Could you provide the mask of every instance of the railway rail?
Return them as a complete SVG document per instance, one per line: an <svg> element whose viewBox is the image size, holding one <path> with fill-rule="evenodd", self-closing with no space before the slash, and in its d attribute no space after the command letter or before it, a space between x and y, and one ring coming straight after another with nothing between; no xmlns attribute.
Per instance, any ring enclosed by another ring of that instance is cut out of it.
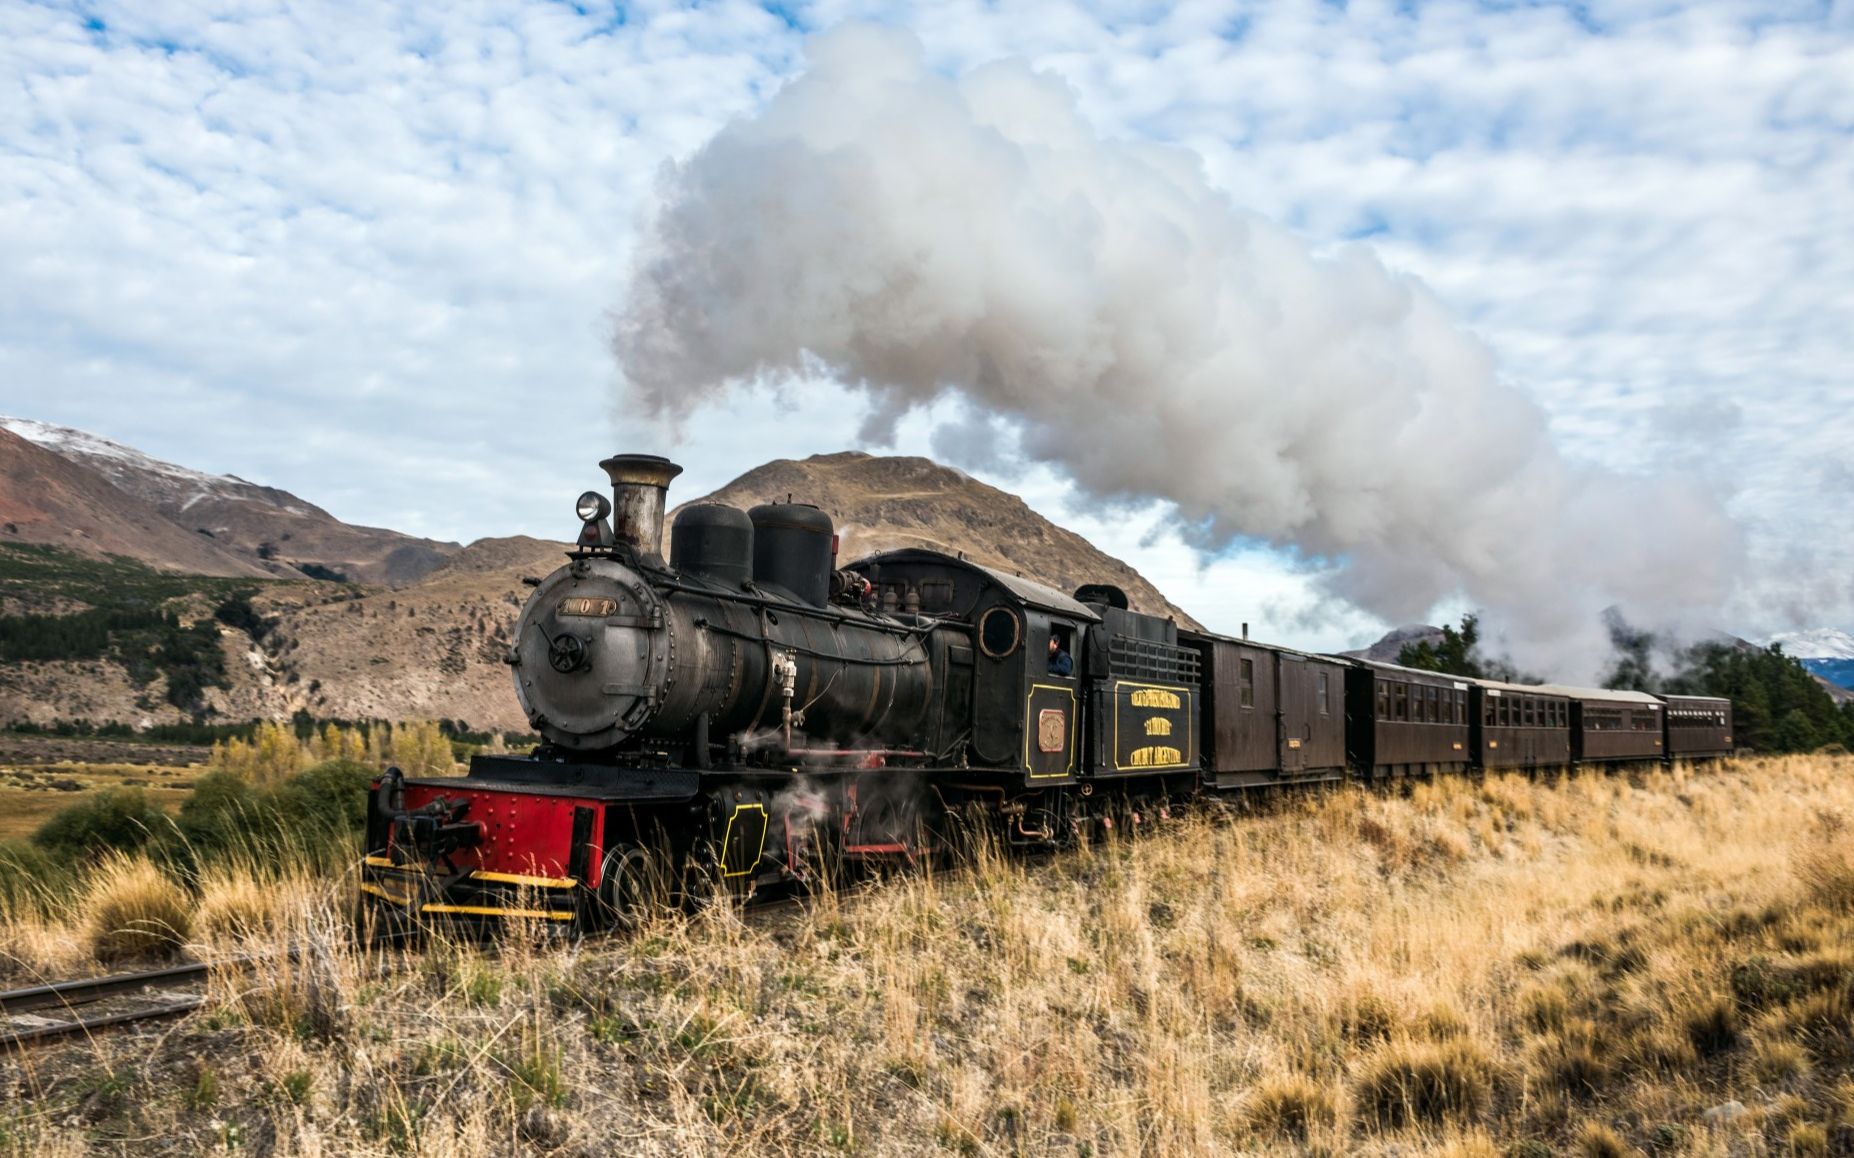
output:
<svg viewBox="0 0 1854 1158"><path fill-rule="evenodd" d="M67 981L0 992L0 1050L11 1050L37 1042L150 1020L183 1015L199 1009L206 1003L202 993L185 991L204 983L209 967L202 963L189 963L158 969Z"/></svg>

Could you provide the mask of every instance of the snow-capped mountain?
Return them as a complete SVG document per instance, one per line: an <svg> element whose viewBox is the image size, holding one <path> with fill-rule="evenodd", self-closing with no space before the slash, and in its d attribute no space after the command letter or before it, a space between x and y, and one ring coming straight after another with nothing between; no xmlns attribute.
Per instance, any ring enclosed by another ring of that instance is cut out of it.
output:
<svg viewBox="0 0 1854 1158"><path fill-rule="evenodd" d="M1786 654L1796 659L1807 669L1822 679L1841 688L1854 689L1854 635L1835 628L1821 628L1806 631L1783 633L1769 637L1764 643L1781 645Z"/></svg>
<svg viewBox="0 0 1854 1158"><path fill-rule="evenodd" d="M161 460L136 449L89 432L30 419L0 416L0 428L99 476L118 489L146 503L179 527L244 560L258 572L296 577L341 578L380 583L408 583L430 572L458 549L456 544L431 542L388 530L351 525L289 492L227 475L215 475Z"/></svg>
<svg viewBox="0 0 1854 1158"><path fill-rule="evenodd" d="M122 489L177 515L207 500L260 503L295 515L326 514L283 491L261 487L231 475L214 475L160 460L133 448L89 432L30 419L0 416L0 426L46 449L92 469Z"/></svg>
<svg viewBox="0 0 1854 1158"><path fill-rule="evenodd" d="M1781 645L1786 654L1799 659L1841 659L1854 660L1854 635L1835 628L1820 628L1806 631L1782 633L1770 637L1764 641L1766 645Z"/></svg>

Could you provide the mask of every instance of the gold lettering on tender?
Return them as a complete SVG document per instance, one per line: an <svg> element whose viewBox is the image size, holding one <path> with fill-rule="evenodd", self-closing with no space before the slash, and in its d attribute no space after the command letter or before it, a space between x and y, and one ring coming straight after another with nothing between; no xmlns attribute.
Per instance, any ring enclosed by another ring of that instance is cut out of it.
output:
<svg viewBox="0 0 1854 1158"><path fill-rule="evenodd" d="M1175 748L1163 746L1150 746L1133 749L1127 767L1147 767L1179 764L1183 762L1182 752Z"/></svg>
<svg viewBox="0 0 1854 1158"><path fill-rule="evenodd" d="M1181 697L1175 692L1162 689L1138 689L1131 692L1130 697L1131 706L1138 708L1178 709L1182 707Z"/></svg>
<svg viewBox="0 0 1854 1158"><path fill-rule="evenodd" d="M1169 736L1172 732L1172 721L1164 717L1150 717L1144 721L1145 734L1149 736Z"/></svg>

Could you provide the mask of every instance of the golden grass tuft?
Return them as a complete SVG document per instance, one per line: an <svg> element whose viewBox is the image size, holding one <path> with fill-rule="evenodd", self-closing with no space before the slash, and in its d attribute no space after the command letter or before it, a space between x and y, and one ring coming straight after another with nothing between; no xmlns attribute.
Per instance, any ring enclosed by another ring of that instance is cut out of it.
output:
<svg viewBox="0 0 1854 1158"><path fill-rule="evenodd" d="M1466 1041L1427 1042L1404 1039L1385 1044L1363 1061L1355 1095L1362 1114L1384 1128L1476 1122L1488 1112L1500 1076L1497 1066L1480 1045Z"/></svg>
<svg viewBox="0 0 1854 1158"><path fill-rule="evenodd" d="M251 943L273 938L283 924L277 883L254 875L246 868L216 868L207 872L201 882L194 924L197 934L207 942L236 951Z"/></svg>
<svg viewBox="0 0 1854 1158"><path fill-rule="evenodd" d="M1854 835L1845 812L1838 809L1824 809L1816 814L1812 840L1798 849L1794 859L1794 872L1806 890L1823 906L1840 913L1854 912Z"/></svg>
<svg viewBox="0 0 1854 1158"><path fill-rule="evenodd" d="M1257 1084L1250 1097L1246 1110L1246 1116L1251 1129L1264 1136L1303 1142L1315 1131L1331 1127L1338 1121L1338 1106L1333 1090L1302 1074L1284 1074L1265 1079Z"/></svg>
<svg viewBox="0 0 1854 1158"><path fill-rule="evenodd" d="M1637 1153L1612 1127L1595 1120L1583 1122L1577 1133L1574 1152L1582 1158L1630 1158Z"/></svg>
<svg viewBox="0 0 1854 1158"><path fill-rule="evenodd" d="M187 940L192 924L191 902L185 890L144 857L114 856L100 865L91 875L89 886L80 903L87 946L92 957L101 964L112 965L173 956Z"/></svg>

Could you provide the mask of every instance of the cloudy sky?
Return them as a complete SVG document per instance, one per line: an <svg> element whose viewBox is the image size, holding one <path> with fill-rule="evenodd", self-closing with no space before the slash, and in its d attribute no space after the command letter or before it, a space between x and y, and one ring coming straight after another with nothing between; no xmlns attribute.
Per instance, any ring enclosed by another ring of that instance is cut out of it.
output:
<svg viewBox="0 0 1854 1158"><path fill-rule="evenodd" d="M1678 471L1723 498L1746 531L1753 565L1722 624L1746 634L1854 622L1854 5L1818 4L941 4L917 11L874 4L750 5L137 3L68 5L0 1L0 411L82 427L186 464L289 488L347 518L452 540L515 532L563 536L573 495L600 480L594 461L617 449L662 449L688 466L680 495L711 489L757 461L858 446L868 402L827 382L735 394L695 410L674 446L630 409L609 351L610 326L669 163L688 158L730 120L753 115L806 67L806 38L849 20L904 27L922 41L930 67L952 75L1009 55L1063 80L1102 137L1186 147L1233 204L1270 216L1320 251L1363 240L1393 269L1415 274L1497 355L1500 375L1538 400L1564 456L1630 472ZM1210 624L1325 648L1373 637L1383 624L1316 594L1290 556L1249 544L1204 559L1170 531L1164 507L1106 517L1073 498L1063 476L1039 467L987 475L1139 567ZM935 430L968 420L948 401L900 422L893 450L928 454Z"/></svg>

